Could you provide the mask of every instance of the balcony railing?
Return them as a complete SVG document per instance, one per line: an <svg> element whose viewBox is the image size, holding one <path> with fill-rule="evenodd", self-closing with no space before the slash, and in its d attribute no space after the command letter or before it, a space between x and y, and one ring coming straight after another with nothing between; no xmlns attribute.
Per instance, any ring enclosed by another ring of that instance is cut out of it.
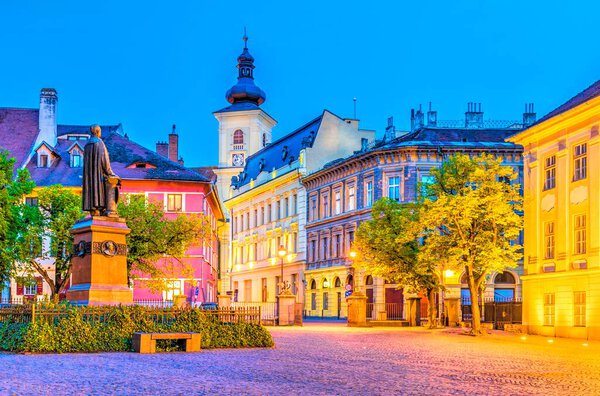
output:
<svg viewBox="0 0 600 396"><path fill-rule="evenodd" d="M232 150L245 150L246 148L245 144L232 144Z"/></svg>

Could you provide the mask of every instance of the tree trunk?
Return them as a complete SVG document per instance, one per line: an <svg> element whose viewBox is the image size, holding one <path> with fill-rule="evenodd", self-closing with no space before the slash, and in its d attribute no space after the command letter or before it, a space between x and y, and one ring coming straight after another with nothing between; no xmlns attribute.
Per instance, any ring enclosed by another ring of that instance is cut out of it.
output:
<svg viewBox="0 0 600 396"><path fill-rule="evenodd" d="M429 328L432 329L437 327L437 305L435 301L435 295L436 297L435 289L432 288L427 290L427 296L429 304L428 305L428 314Z"/></svg>
<svg viewBox="0 0 600 396"><path fill-rule="evenodd" d="M481 324L481 313L479 303L479 289L474 277L473 271L470 265L466 265L465 268L467 276L467 280L470 293L471 301L471 310L472 314L471 329L471 334L477 336L486 334L482 331Z"/></svg>

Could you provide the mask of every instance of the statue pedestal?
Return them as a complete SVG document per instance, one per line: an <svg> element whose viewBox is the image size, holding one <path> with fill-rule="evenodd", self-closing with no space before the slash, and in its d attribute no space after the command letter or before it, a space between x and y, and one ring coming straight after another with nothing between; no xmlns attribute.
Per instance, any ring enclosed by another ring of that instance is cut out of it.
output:
<svg viewBox="0 0 600 396"><path fill-rule="evenodd" d="M288 292L284 292L278 296L278 325L283 326L294 325L295 321L295 304L296 296Z"/></svg>
<svg viewBox="0 0 600 396"><path fill-rule="evenodd" d="M132 290L128 287L126 235L130 232L123 218L113 217L95 216L85 218L77 222L70 231L74 236L74 255L72 259L72 272L71 285L67 292L67 298L72 304L89 305L104 305L133 304Z"/></svg>
<svg viewBox="0 0 600 396"><path fill-rule="evenodd" d="M231 295L225 294L220 294L218 297L218 303L220 308L227 308L231 307Z"/></svg>

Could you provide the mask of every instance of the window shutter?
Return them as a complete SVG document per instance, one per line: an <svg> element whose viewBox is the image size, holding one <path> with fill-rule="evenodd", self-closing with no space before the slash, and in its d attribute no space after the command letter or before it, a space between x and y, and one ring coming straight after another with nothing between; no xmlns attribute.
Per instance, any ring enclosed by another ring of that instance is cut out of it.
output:
<svg viewBox="0 0 600 396"><path fill-rule="evenodd" d="M43 281L42 277L36 277L37 285L37 295L42 295L43 293Z"/></svg>
<svg viewBox="0 0 600 396"><path fill-rule="evenodd" d="M17 282L16 294L22 296L24 292L24 288L23 283Z"/></svg>

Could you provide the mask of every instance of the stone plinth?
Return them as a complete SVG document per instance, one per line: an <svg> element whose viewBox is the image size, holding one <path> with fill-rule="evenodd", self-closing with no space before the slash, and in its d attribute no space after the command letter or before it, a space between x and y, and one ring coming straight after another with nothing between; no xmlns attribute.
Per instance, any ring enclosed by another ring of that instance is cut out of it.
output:
<svg viewBox="0 0 600 396"><path fill-rule="evenodd" d="M367 296L361 293L356 293L347 298L348 306L348 327L359 327L367 325L366 320L366 312Z"/></svg>
<svg viewBox="0 0 600 396"><path fill-rule="evenodd" d="M294 294L288 293L283 293L278 296L279 302L278 312L279 318L279 325L294 325L295 321L295 304L296 298Z"/></svg>
<svg viewBox="0 0 600 396"><path fill-rule="evenodd" d="M231 295L227 294L220 294L218 297L218 303L219 307L227 307L227 308L231 306Z"/></svg>
<svg viewBox="0 0 600 396"><path fill-rule="evenodd" d="M460 309L460 299L452 297L446 297L445 300L446 311L447 313L448 326L455 327L459 326L461 320Z"/></svg>
<svg viewBox="0 0 600 396"><path fill-rule="evenodd" d="M72 304L91 305L104 305L131 304L133 300L132 290L128 287L127 264L127 253L126 236L130 231L126 225L124 219L115 217L94 216L85 218L77 222L71 230L74 237L74 255L72 259L72 271L71 286L67 292L67 298Z"/></svg>
<svg viewBox="0 0 600 396"><path fill-rule="evenodd" d="M412 295L407 297L408 305L408 318L410 326L421 326L421 298Z"/></svg>

